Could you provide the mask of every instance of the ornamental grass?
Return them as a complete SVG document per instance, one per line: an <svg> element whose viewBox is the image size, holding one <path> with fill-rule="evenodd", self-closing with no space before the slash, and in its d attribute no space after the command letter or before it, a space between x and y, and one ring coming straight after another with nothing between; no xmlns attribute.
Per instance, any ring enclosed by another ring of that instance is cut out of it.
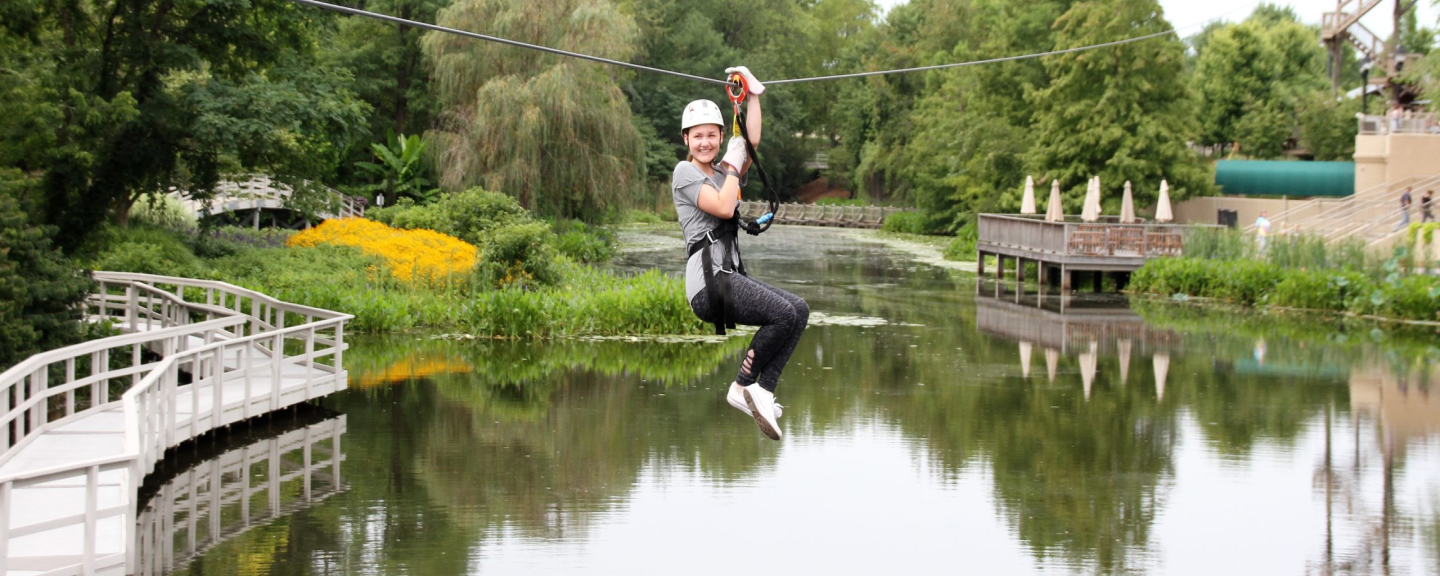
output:
<svg viewBox="0 0 1440 576"><path fill-rule="evenodd" d="M474 266L479 255L476 247L452 236L426 229L401 230L365 218L328 219L320 225L296 234L286 242L289 247L311 247L322 244L350 246L358 248L367 254L383 258L392 276L402 281L427 283L432 285L446 283L455 276L468 274Z"/></svg>

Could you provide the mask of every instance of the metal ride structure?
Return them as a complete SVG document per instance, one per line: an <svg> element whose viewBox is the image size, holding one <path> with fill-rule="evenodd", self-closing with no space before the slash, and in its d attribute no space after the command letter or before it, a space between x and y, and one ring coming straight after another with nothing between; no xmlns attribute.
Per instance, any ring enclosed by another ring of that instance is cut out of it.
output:
<svg viewBox="0 0 1440 576"><path fill-rule="evenodd" d="M112 323L124 333L38 354L0 374L0 574L136 574L137 490L168 449L222 427L345 389L348 376L343 367L344 327L351 315L282 302L270 296L221 282L139 274L95 272L100 288L84 303L87 321Z"/></svg>
<svg viewBox="0 0 1440 576"><path fill-rule="evenodd" d="M1383 40L1359 21L1381 4L1384 0L1336 0L1335 10L1323 13L1321 24L1321 39L1328 52L1327 63L1332 83L1332 90L1338 93L1345 46L1350 45L1363 55L1367 64L1362 66L1362 72L1367 73L1367 85L1361 88L1368 91L1370 85L1384 86L1389 90L1392 101L1400 101L1400 86L1396 81L1399 74L1411 60L1421 58L1422 54L1407 54L1398 43L1398 33L1393 33L1388 40ZM1411 11L1419 0L1395 0L1392 31L1398 32L1401 28L1402 18ZM1378 70L1378 74L1368 74L1370 70Z"/></svg>

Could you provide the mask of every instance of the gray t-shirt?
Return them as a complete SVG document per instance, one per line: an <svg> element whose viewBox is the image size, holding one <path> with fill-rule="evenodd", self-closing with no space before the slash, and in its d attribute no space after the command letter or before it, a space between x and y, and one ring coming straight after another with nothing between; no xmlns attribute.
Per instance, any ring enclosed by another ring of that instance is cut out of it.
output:
<svg viewBox="0 0 1440 576"><path fill-rule="evenodd" d="M672 195L687 247L704 236L705 232L712 230L723 221L698 207L698 197L704 183L708 183L718 191L723 187L725 176L718 162L713 165L713 175L708 177L692 161L681 161L676 165L672 177ZM704 288L704 278L701 272L701 254L697 252L687 260L686 275L686 297L689 302ZM710 245L714 271L721 269L723 261L723 249L720 243ZM722 267L728 270L735 270L732 265ZM738 262L738 253L736 253L732 264Z"/></svg>

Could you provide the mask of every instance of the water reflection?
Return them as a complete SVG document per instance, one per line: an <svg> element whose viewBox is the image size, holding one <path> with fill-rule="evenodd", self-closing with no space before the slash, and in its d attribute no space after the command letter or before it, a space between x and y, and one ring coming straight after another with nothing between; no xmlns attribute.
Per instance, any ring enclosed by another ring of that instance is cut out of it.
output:
<svg viewBox="0 0 1440 576"><path fill-rule="evenodd" d="M279 413L253 425L225 431L197 446L203 453L174 455L166 458L164 467L146 479L136 528L137 574L160 575L187 568L191 562L211 548L255 529L268 527L290 515L314 506L344 489L341 474L341 438L346 428L346 417L303 406L296 410ZM274 559L263 554L250 554L236 566L249 573L266 572Z"/></svg>
<svg viewBox="0 0 1440 576"><path fill-rule="evenodd" d="M749 559L777 572L940 571L957 567L983 573L1237 573L1434 572L1440 553L1440 445L1429 385L1436 380L1434 334L1376 334L1361 326L1082 298L1048 302L1009 286L979 285L974 277L918 266L840 233L782 230L747 245L747 265L808 299L818 312L886 319L888 325L816 326L807 332L780 387L788 435L782 444L762 440L751 422L721 400L745 339L713 344L590 342L447 342L420 337L356 340L349 354L353 389L326 402L347 416L347 492L287 520L282 552L255 533L223 543L191 572L233 573L248 554L272 559L260 573L307 574L332 572L398 574L681 572L722 574L745 568L727 544L757 534L774 540ZM676 254L628 255L622 268L663 267Z"/></svg>

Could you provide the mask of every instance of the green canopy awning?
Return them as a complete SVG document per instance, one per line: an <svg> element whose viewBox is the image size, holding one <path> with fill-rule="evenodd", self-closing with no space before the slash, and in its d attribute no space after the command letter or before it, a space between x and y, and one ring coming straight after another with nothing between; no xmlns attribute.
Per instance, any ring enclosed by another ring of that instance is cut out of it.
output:
<svg viewBox="0 0 1440 576"><path fill-rule="evenodd" d="M1341 197L1354 195L1355 162L1228 160L1219 160L1216 169L1216 182L1224 195L1311 197Z"/></svg>

